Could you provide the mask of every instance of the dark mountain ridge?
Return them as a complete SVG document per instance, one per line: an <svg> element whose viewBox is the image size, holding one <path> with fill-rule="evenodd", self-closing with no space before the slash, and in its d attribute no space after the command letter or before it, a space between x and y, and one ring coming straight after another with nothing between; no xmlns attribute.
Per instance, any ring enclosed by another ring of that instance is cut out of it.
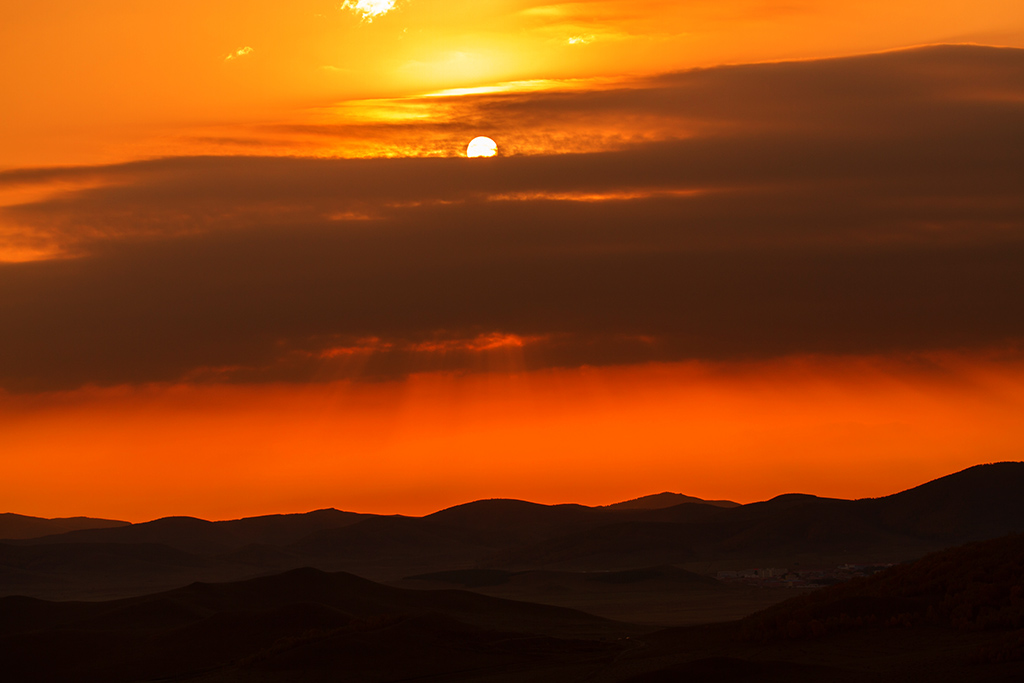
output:
<svg viewBox="0 0 1024 683"><path fill-rule="evenodd" d="M649 513L625 523L596 527L505 552L490 559L488 565L509 568L613 569L654 564L694 561L724 561L746 566L789 561L855 562L860 561L905 561L939 549L1009 533L1024 532L1024 463L1008 462L973 467L912 489L881 498L853 500L829 499L803 494L787 494L765 501L727 509L688 504Z"/></svg>
<svg viewBox="0 0 1024 683"><path fill-rule="evenodd" d="M304 566L352 572L375 580L394 581L416 574L465 569L597 571L618 571L663 565L680 565L688 569L808 566L833 566L844 563L901 562L947 547L1024 530L1024 462L980 465L884 498L852 500L829 499L803 494L785 494L766 501L732 507L690 502L656 509L539 504L505 499L475 501L421 517L365 515L331 509L292 515L278 515L214 522L187 517L170 517L139 524L76 530L55 536L0 542L0 594L23 594L58 598L130 595L183 585L190 581L242 579ZM134 555L112 551L115 544L139 547ZM156 553L154 544L178 553Z"/></svg>
<svg viewBox="0 0 1024 683"><path fill-rule="evenodd" d="M957 473L948 475L902 492L881 498L855 501L872 511L877 522L887 528L896 529L923 538L939 540L946 543L957 544L1020 532L1024 518L1024 462L1001 462L975 466Z"/></svg>
<svg viewBox="0 0 1024 683"><path fill-rule="evenodd" d="M78 516L62 518L42 518L10 513L0 513L0 540L11 540L33 538L61 534L75 530L126 526L131 523L124 521L103 519Z"/></svg>
<svg viewBox="0 0 1024 683"><path fill-rule="evenodd" d="M741 504L732 501L724 500L707 500L678 493L668 492L657 493L609 505L603 507L614 509L659 509L671 507L686 503L694 503L712 505L719 507L737 507Z"/></svg>
<svg viewBox="0 0 1024 683"><path fill-rule="evenodd" d="M270 515L213 522L189 516L172 516L135 524L123 523L100 528L83 528L59 534L24 539L25 543L35 544L52 543L161 543L186 552L209 553L228 552L253 543L283 545L294 542L310 534L323 529L343 527L374 516L336 510L332 508L305 513Z"/></svg>

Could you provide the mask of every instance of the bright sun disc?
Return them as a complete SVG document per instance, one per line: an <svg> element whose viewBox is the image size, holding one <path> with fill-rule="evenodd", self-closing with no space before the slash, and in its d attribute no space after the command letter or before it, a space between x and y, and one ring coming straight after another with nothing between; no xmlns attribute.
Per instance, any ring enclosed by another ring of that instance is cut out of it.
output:
<svg viewBox="0 0 1024 683"><path fill-rule="evenodd" d="M493 140L487 137L481 136L473 139L469 144L467 148L467 157L473 158L476 157L492 157L497 155L497 145Z"/></svg>

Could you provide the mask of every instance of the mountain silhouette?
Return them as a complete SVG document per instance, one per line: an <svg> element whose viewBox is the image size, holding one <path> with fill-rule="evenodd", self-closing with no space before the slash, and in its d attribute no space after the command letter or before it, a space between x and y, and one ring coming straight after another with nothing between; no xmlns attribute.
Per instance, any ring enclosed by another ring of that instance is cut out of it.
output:
<svg viewBox="0 0 1024 683"><path fill-rule="evenodd" d="M727 509L689 504L648 512L649 517L557 537L509 551L493 558L489 565L509 568L620 569L632 566L693 561L724 561L736 566L811 561L839 563L852 561L897 562L921 556L937 549L1024 530L1024 463L1009 462L976 466L908 490L878 499L838 500L803 494L787 494L765 501Z"/></svg>
<svg viewBox="0 0 1024 683"><path fill-rule="evenodd" d="M703 502L687 502L667 507L545 505L517 500L480 500L419 517L358 514L333 509L214 522L188 517L169 517L138 524L74 530L56 535L0 542L0 596L17 594L60 599L125 597L181 586L193 581L240 580L307 566L329 571L346 571L378 581L399 582L408 576L458 570L613 572L671 565L698 572L754 567L833 566L845 563L900 563L946 547L1024 531L1024 463L1012 462L977 466L886 497L855 500L822 498L807 494L785 494L766 501L730 507ZM655 500L675 501L657 493Z"/></svg>
<svg viewBox="0 0 1024 683"><path fill-rule="evenodd" d="M653 494L605 506L612 509L659 509L671 507L686 503L695 503L712 505L720 507L736 507L741 504L732 501L722 500L707 500L678 493L664 492L657 494Z"/></svg>
<svg viewBox="0 0 1024 683"><path fill-rule="evenodd" d="M54 535L82 529L92 529L125 526L130 522L86 517L49 518L43 518L21 515L13 513L0 513L0 539L26 539Z"/></svg>
<svg viewBox="0 0 1024 683"><path fill-rule="evenodd" d="M300 514L273 515L214 522L186 516L167 517L138 524L124 524L102 528L85 528L55 535L31 538L32 543L160 543L186 552L205 553L229 552L254 543L283 545L300 539L318 530L343 527L363 519L366 515L330 509Z"/></svg>

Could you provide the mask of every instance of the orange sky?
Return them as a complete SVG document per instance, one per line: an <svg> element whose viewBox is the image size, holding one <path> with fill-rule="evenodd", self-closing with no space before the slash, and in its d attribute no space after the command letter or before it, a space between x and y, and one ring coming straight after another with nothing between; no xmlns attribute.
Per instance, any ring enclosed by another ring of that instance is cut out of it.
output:
<svg viewBox="0 0 1024 683"><path fill-rule="evenodd" d="M1017 0L803 0L781 3L762 0L605 0L559 3L512 0L473 1L397 0L394 9L369 22L337 0L298 0L287 4L233 0L183 0L171 6L127 0L99 0L85 4L68 0L8 3L0 13L0 62L13 66L0 72L0 121L0 169L32 165L107 162L209 149L209 141L195 140L210 128L301 119L324 106L366 97L396 97L517 80L635 76L716 64L846 55L927 44L969 42L1024 47L1024 9Z"/></svg>
<svg viewBox="0 0 1024 683"><path fill-rule="evenodd" d="M732 365L681 364L461 376L429 374L383 384L268 385L263 387L145 386L3 399L0 427L5 436L5 473L0 495L9 508L36 515L67 516L82 513L138 521L184 512L213 519L327 507L379 513L422 514L480 497L514 497L549 503L605 504L671 488L702 497L750 502L793 491L848 498L886 495L980 462L1019 459L1024 428L1024 364L947 356L928 359L795 359Z"/></svg>
<svg viewBox="0 0 1024 683"><path fill-rule="evenodd" d="M1024 458L1024 260L1024 172L1018 152L1024 132L1024 6L1017 0L795 0L528 2L183 0L170 6L127 0L38 0L0 8L0 64L0 157L0 509L47 517L85 514L138 521L174 513L223 518L326 507L417 515L483 496L603 504L664 490L748 502L794 490L843 497L882 496L980 462ZM461 160L467 141L481 133L499 141L498 160Z"/></svg>

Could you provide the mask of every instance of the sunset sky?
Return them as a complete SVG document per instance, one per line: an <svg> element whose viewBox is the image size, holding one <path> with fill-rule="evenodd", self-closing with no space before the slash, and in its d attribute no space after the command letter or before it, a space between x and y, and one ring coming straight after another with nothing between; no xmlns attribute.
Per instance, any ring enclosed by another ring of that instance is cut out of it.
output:
<svg viewBox="0 0 1024 683"><path fill-rule="evenodd" d="M322 508L414 515L489 496L599 505L666 490L749 503L793 490L849 498L885 495L980 462L1024 459L1024 10L1021 0L600 1L547 4L515 0L128 1L14 0L0 8L0 415L0 510L42 516L92 515L139 521L177 513L215 519ZM479 134L498 142L497 158L466 159L466 145Z"/></svg>

